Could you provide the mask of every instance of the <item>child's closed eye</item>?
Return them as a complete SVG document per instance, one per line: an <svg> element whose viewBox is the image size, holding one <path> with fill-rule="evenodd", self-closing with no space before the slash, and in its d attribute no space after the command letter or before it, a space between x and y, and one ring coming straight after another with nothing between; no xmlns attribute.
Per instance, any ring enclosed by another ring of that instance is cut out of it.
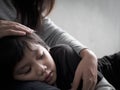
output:
<svg viewBox="0 0 120 90"><path fill-rule="evenodd" d="M45 55L44 52L40 55L38 55L37 60L42 60L43 59Z"/></svg>
<svg viewBox="0 0 120 90"><path fill-rule="evenodd" d="M31 72L31 67L29 66L25 66L25 67L21 69L18 71L17 70L17 74L27 74Z"/></svg>
<svg viewBox="0 0 120 90"><path fill-rule="evenodd" d="M26 68L23 72L23 74L27 74L31 72L31 67L30 66Z"/></svg>

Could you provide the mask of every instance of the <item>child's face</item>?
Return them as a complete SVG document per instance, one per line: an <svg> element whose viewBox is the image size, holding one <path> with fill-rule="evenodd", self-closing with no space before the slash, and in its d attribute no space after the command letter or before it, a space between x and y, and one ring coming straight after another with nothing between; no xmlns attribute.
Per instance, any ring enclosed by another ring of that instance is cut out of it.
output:
<svg viewBox="0 0 120 90"><path fill-rule="evenodd" d="M41 45L35 44L31 44L30 46L32 50L30 50L26 48L25 50L25 54L22 60L15 66L14 73L14 78L17 80L37 80L45 82L49 84L53 84L56 80L56 69L55 64L51 56L47 50L43 47Z"/></svg>

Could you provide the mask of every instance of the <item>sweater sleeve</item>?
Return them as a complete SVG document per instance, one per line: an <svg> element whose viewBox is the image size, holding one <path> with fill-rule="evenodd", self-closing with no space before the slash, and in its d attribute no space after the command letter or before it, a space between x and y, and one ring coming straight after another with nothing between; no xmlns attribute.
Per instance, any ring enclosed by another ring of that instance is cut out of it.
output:
<svg viewBox="0 0 120 90"><path fill-rule="evenodd" d="M11 1L13 0L0 0L0 20L8 20L15 21L16 19L17 13L14 6L13 5Z"/></svg>
<svg viewBox="0 0 120 90"><path fill-rule="evenodd" d="M45 18L43 22L43 31L42 29L40 33L38 32L39 36L51 47L52 47L58 44L65 44L70 45L78 54L82 49L87 48L83 45L73 37L71 35L64 31L53 23L49 18ZM15 21L16 17L16 11L11 2L11 0L0 0L0 8L1 6L0 11L1 15L0 13L0 19L10 20ZM37 29L41 28L38 26L39 27L35 29ZM41 30L37 30L39 31Z"/></svg>
<svg viewBox="0 0 120 90"><path fill-rule="evenodd" d="M48 45L48 46L52 47L58 44L65 44L69 45L79 54L82 49L86 48L86 46L85 46L78 41L73 37L71 35L64 31L53 23L49 18L45 18L43 24L43 29L39 34L39 35Z"/></svg>

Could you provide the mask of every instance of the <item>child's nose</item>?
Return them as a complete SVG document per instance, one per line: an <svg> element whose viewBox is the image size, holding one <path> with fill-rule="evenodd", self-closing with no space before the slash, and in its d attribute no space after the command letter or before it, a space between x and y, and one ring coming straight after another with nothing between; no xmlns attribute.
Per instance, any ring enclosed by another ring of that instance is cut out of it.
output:
<svg viewBox="0 0 120 90"><path fill-rule="evenodd" d="M47 66L45 65L39 64L37 72L38 75L41 76L46 72L47 68Z"/></svg>

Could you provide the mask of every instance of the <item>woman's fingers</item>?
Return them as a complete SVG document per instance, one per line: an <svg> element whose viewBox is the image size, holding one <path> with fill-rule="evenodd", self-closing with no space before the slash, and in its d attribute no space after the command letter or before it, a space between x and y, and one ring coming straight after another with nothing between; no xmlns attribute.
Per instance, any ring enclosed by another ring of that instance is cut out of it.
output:
<svg viewBox="0 0 120 90"><path fill-rule="evenodd" d="M77 88L78 88L80 83L81 83L82 76L83 72L82 74L82 69L80 63L79 63L77 68L75 72L74 78L72 84L72 90L77 90Z"/></svg>
<svg viewBox="0 0 120 90"><path fill-rule="evenodd" d="M94 67L94 69L90 67L89 69L83 71L85 71L83 74L83 86L82 90L94 90L95 88L95 86L97 82L97 72L95 71L97 71Z"/></svg>
<svg viewBox="0 0 120 90"><path fill-rule="evenodd" d="M25 35L27 33L32 33L35 31L31 29L30 28L23 25L19 23L11 21L1 20L0 21L0 37L2 37L12 35Z"/></svg>
<svg viewBox="0 0 120 90"><path fill-rule="evenodd" d="M26 26L16 22L3 20L0 20L0 27L6 28L4 27L9 28L15 30L15 29L23 31L28 32L28 33L34 31L28 27L26 27Z"/></svg>
<svg viewBox="0 0 120 90"><path fill-rule="evenodd" d="M81 83L79 79L80 79L80 76L78 80L77 78L74 78L72 85L71 83L72 89L73 90L77 90L77 88L78 88L80 83Z"/></svg>
<svg viewBox="0 0 120 90"><path fill-rule="evenodd" d="M89 58L87 59L86 57L82 59L80 63L79 63L77 68L75 72L74 81L73 79L72 89L76 89L77 90L78 86L82 83L81 80L83 80L82 90L94 90L97 80L97 70L96 66L97 68L96 61L92 60Z"/></svg>
<svg viewBox="0 0 120 90"><path fill-rule="evenodd" d="M82 90L94 90L95 88L96 83L95 79L89 78L90 79L87 78L83 80L83 86Z"/></svg>
<svg viewBox="0 0 120 90"><path fill-rule="evenodd" d="M6 34L7 36L12 35L26 35L26 32L13 30L14 29L8 29L7 31L6 29Z"/></svg>
<svg viewBox="0 0 120 90"><path fill-rule="evenodd" d="M14 29L7 29L9 30L1 31L0 32L0 38L7 36L14 35L19 35L17 36L26 35L26 32L13 30Z"/></svg>

